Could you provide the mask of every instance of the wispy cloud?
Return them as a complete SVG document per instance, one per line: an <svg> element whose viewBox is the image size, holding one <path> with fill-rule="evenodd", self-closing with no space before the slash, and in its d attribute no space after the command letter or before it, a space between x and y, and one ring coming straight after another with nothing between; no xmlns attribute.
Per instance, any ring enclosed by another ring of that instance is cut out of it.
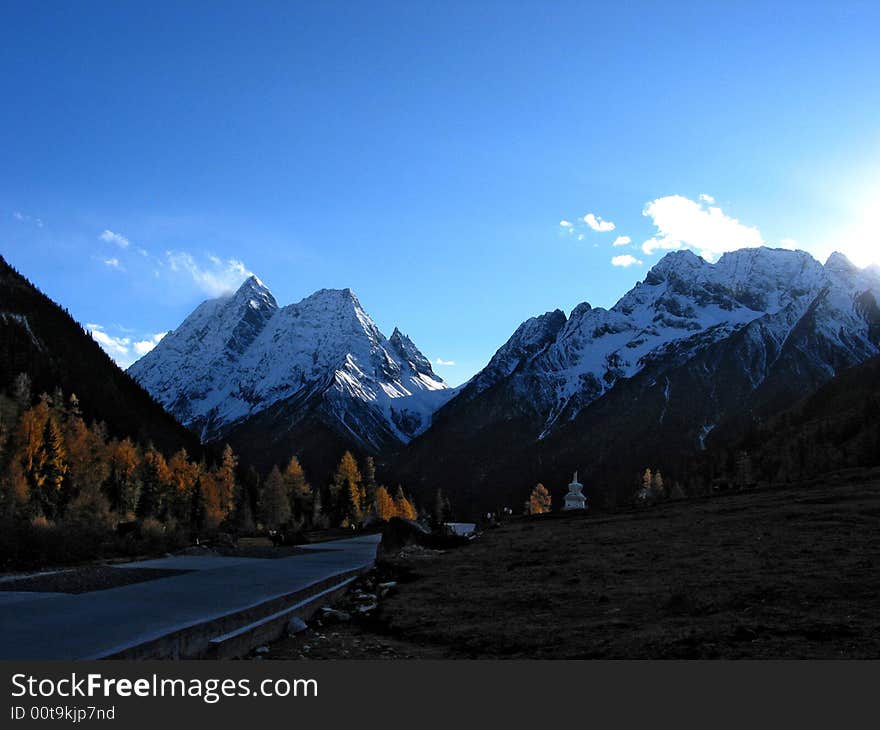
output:
<svg viewBox="0 0 880 730"><path fill-rule="evenodd" d="M172 272L187 275L199 289L210 296L215 297L231 292L238 288L242 281L252 274L242 261L233 258L222 260L214 256L207 257L207 262L201 263L190 253L179 251L166 251L166 264Z"/></svg>
<svg viewBox="0 0 880 730"><path fill-rule="evenodd" d="M440 366L455 366L455 361L448 360L444 360L438 356L433 364Z"/></svg>
<svg viewBox="0 0 880 730"><path fill-rule="evenodd" d="M601 232L609 232L615 229L615 224L610 221L606 221L592 213L588 213L583 217L583 221L594 231Z"/></svg>
<svg viewBox="0 0 880 730"><path fill-rule="evenodd" d="M629 254L614 256L611 260L611 265L618 267L623 267L625 268L634 265L642 265L642 261Z"/></svg>
<svg viewBox="0 0 880 730"><path fill-rule="evenodd" d="M789 238L785 238L780 240L778 246L781 248L791 250L798 250L798 244L796 240Z"/></svg>
<svg viewBox="0 0 880 730"><path fill-rule="evenodd" d="M37 217L31 216L18 211L14 211L11 216L19 222L32 224L41 229L44 225L43 220Z"/></svg>
<svg viewBox="0 0 880 730"><path fill-rule="evenodd" d="M129 239L120 234L107 229L105 229L100 235L100 239L105 242L114 244L124 249L129 247L130 243Z"/></svg>
<svg viewBox="0 0 880 730"><path fill-rule="evenodd" d="M114 257L106 259L102 259L103 263L108 267L120 270L124 270L124 269L119 259Z"/></svg>
<svg viewBox="0 0 880 730"><path fill-rule="evenodd" d="M614 240L612 245L615 247L624 246L631 244L632 240L629 236L620 235Z"/></svg>
<svg viewBox="0 0 880 730"><path fill-rule="evenodd" d="M643 216L650 218L657 231L654 237L644 242L641 247L645 254L651 254L658 250L672 250L691 247L709 261L717 259L722 253L742 248L762 246L764 242L758 227L745 225L735 218L726 215L721 209L708 203L712 196L702 194L698 202L680 195L662 197L649 202L643 210Z"/></svg>
<svg viewBox="0 0 880 730"><path fill-rule="evenodd" d="M573 227L573 223L567 220L562 219L559 223L560 226L564 228L570 229Z"/></svg>

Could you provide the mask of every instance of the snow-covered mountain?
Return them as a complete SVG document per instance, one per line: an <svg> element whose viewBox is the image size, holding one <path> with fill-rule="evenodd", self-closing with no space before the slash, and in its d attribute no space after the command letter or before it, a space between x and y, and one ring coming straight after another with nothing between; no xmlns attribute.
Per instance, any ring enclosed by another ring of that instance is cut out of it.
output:
<svg viewBox="0 0 880 730"><path fill-rule="evenodd" d="M402 470L416 476L414 464L433 452L455 452L449 467L454 473L473 474L472 489L493 489L500 483L546 478L547 464L558 465L561 471L596 468L610 474L654 447L686 453L700 449L715 427L777 410L808 394L837 373L880 352L880 276L876 268L860 270L840 254L833 254L824 266L805 252L753 247L729 253L712 265L687 250L668 253L637 285L608 310L580 303L567 318L558 310L526 321L483 369L435 417L435 426L408 449ZM509 473L487 461L488 453L496 461L510 449Z"/></svg>
<svg viewBox="0 0 880 730"><path fill-rule="evenodd" d="M610 310L579 304L567 320L557 311L525 322L473 382L480 391L513 373L518 389L527 394L544 418L540 437L569 420L624 378L630 378L657 361L676 362L688 358L712 344L743 330L758 342L782 346L809 312L813 315L812 327L815 349L811 354L816 366L832 377L837 369L859 363L879 351L868 314L880 298L880 279L874 271L857 269L842 254L834 254L824 267L806 252L752 247L726 254L714 265L686 250L668 254ZM753 350L742 362L753 387L758 387L774 364Z"/></svg>
<svg viewBox="0 0 880 730"><path fill-rule="evenodd" d="M234 438L246 424L255 421L271 422L272 434L251 433L249 438L278 441L288 431L316 419L347 442L372 453L389 445L405 443L428 427L433 414L454 392L433 371L430 363L409 338L396 329L390 339L383 336L351 290L321 290L295 304L279 307L269 289L253 275L233 295L205 301L151 351L129 368L129 373L186 426L198 432L204 441Z"/></svg>

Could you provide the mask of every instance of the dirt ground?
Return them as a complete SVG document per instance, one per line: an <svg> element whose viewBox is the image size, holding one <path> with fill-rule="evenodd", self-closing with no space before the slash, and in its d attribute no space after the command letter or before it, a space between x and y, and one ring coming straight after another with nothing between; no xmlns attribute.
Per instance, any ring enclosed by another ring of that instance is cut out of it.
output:
<svg viewBox="0 0 880 730"><path fill-rule="evenodd" d="M880 481L860 484L839 483L730 494L609 515L553 515L517 520L485 532L480 539L455 551L395 563L367 581L398 581L374 611L364 614L350 610L350 621L314 619L308 631L270 646L266 658L878 658L880 650ZM354 598L348 595L340 607L352 610Z"/></svg>

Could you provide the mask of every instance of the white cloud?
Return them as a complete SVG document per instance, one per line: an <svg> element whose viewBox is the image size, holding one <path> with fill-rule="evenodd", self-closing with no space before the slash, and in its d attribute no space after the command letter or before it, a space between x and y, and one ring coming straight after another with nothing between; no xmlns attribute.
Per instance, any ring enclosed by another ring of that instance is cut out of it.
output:
<svg viewBox="0 0 880 730"><path fill-rule="evenodd" d="M132 341L127 337L115 337L108 334L101 325L94 324L86 324L93 339L97 341L105 351L119 366L124 368L131 364L134 359L131 355L130 347Z"/></svg>
<svg viewBox="0 0 880 730"><path fill-rule="evenodd" d="M36 227L41 228L44 226L44 222L39 218L25 214L24 214L19 211L14 211L11 216L16 220L23 223L33 223Z"/></svg>
<svg viewBox="0 0 880 730"><path fill-rule="evenodd" d="M150 338L143 340L134 342L133 347L137 355L141 356L145 355L152 350L167 333L163 332L152 335Z"/></svg>
<svg viewBox="0 0 880 730"><path fill-rule="evenodd" d="M583 221L593 230L599 232L608 232L615 229L615 224L609 221L605 221L599 216L597 216L592 213L588 213L583 217Z"/></svg>
<svg viewBox="0 0 880 730"><path fill-rule="evenodd" d="M444 360L438 357L435 361L435 364L439 366L453 366L456 364L455 361L448 360Z"/></svg>
<svg viewBox="0 0 880 730"><path fill-rule="evenodd" d="M161 333L142 335L143 339L134 339L123 334L131 331L120 325L113 325L111 329L115 332L123 333L119 335L110 334L105 326L97 323L87 323L86 328L92 337L117 364L123 369L127 368L136 360L154 348L166 333Z"/></svg>
<svg viewBox="0 0 880 730"><path fill-rule="evenodd" d="M123 268L118 258L113 257L108 259L103 259L103 262L107 267L123 270Z"/></svg>
<svg viewBox="0 0 880 730"><path fill-rule="evenodd" d="M780 240L778 246L781 248L791 250L798 250L798 244L796 240L789 238L785 238Z"/></svg>
<svg viewBox="0 0 880 730"><path fill-rule="evenodd" d="M202 265L190 254L186 252L166 251L166 261L172 272L187 274L202 291L210 296L215 297L231 292L238 288L242 281L252 274L246 267L242 261L231 258L225 261L213 256L208 257L208 265Z"/></svg>
<svg viewBox="0 0 880 730"><path fill-rule="evenodd" d="M559 223L560 227L567 228L571 229L573 227L573 223L567 220L561 220Z"/></svg>
<svg viewBox="0 0 880 730"><path fill-rule="evenodd" d="M100 239L106 242L115 244L121 248L128 248L131 242L124 236L107 229L105 229L100 235Z"/></svg>
<svg viewBox="0 0 880 730"><path fill-rule="evenodd" d="M624 236L622 235L617 237L614 241L612 245L615 247L621 246L625 246L631 244L632 240L629 236Z"/></svg>
<svg viewBox="0 0 880 730"><path fill-rule="evenodd" d="M692 248L710 261L716 259L722 253L742 248L762 246L764 242L758 228L743 224L737 219L727 216L720 208L710 205L701 195L701 201L697 202L680 195L671 195L648 202L643 211L643 215L650 218L658 231L656 235L642 244L643 253L651 254L658 250L673 250L683 248Z"/></svg>
<svg viewBox="0 0 880 730"><path fill-rule="evenodd" d="M701 193L699 196L699 200L708 204L714 204L716 199L712 196L707 194Z"/></svg>
<svg viewBox="0 0 880 730"><path fill-rule="evenodd" d="M641 265L643 262L631 255L627 254L613 257L611 260L612 265L625 268L634 265Z"/></svg>

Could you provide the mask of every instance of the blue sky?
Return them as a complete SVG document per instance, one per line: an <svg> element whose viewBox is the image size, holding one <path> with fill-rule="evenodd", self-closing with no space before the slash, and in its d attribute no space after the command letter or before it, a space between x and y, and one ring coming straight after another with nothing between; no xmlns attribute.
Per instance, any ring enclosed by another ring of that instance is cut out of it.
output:
<svg viewBox="0 0 880 730"><path fill-rule="evenodd" d="M632 2L171 3L7 2L0 3L0 252L83 323L93 324L121 362L128 362L160 333L176 326L199 301L255 271L284 305L323 287L351 287L386 335L398 324L432 360L455 361L435 369L455 385L477 371L525 318L557 307L568 311L581 301L609 307L670 248L687 246L711 258L730 248L761 243L801 247L821 257L838 248L862 264L880 260L877 221L880 199L880 6L877 2L794 3Z"/></svg>

